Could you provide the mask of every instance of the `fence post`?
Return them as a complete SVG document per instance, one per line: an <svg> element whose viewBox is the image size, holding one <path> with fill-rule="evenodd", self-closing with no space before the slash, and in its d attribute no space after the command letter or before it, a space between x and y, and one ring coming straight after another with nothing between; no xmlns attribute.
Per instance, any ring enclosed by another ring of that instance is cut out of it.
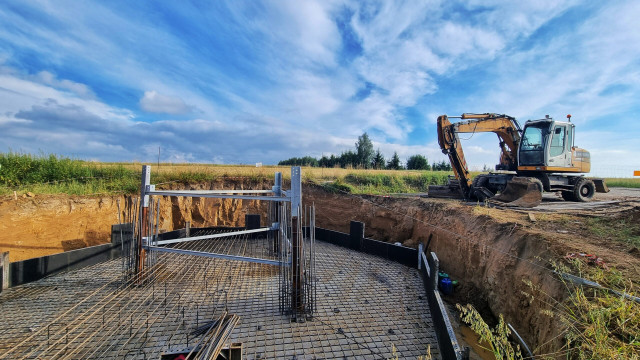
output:
<svg viewBox="0 0 640 360"><path fill-rule="evenodd" d="M432 289L437 290L438 286L439 260L435 252L431 252L430 259L430 265L429 263L430 268L432 285Z"/></svg>
<svg viewBox="0 0 640 360"><path fill-rule="evenodd" d="M141 182L140 213L139 224L140 228L137 247L136 248L137 255L136 260L136 274L141 275L144 269L144 265L145 251L142 246L143 239L147 237L148 225L148 219L149 195L147 195L147 188L150 184L150 166L146 165L143 165L142 170Z"/></svg>
<svg viewBox="0 0 640 360"><path fill-rule="evenodd" d="M279 229L281 224L280 213L281 202L275 202L271 202L272 223L271 226L274 226L276 222ZM275 172L274 185L271 190L274 192L274 196L278 197L282 196L282 172ZM281 230L277 229L273 231L272 235L273 237L273 249L274 253L280 252L279 245L280 238L279 237L280 231Z"/></svg>
<svg viewBox="0 0 640 360"><path fill-rule="evenodd" d="M9 281L9 273L10 267L9 256L9 252L4 252L0 254L0 272L1 270L0 279L0 292L5 289L8 289L10 284Z"/></svg>

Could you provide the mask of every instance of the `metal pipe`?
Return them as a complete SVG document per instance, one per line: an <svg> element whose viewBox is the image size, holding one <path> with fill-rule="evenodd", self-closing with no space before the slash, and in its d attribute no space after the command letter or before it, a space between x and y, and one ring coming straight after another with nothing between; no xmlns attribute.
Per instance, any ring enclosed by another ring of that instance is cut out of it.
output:
<svg viewBox="0 0 640 360"><path fill-rule="evenodd" d="M191 255L207 257L215 258L219 258L229 260L234 260L257 263L280 266L288 266L288 264L275 260L241 256L224 254L212 253L192 250L188 250L169 248L160 247L152 246L146 246L145 249L150 250L155 250L161 252L174 253L186 255Z"/></svg>
<svg viewBox="0 0 640 360"><path fill-rule="evenodd" d="M272 196L260 196L238 195L214 194L206 193L199 191L161 191L155 190L153 191L148 191L146 195L172 196L183 197L192 197L213 198L230 199L253 200L276 201L290 201L290 197L280 196L282 197Z"/></svg>
<svg viewBox="0 0 640 360"><path fill-rule="evenodd" d="M209 239L226 237L245 234L257 233L261 232L270 231L274 229L270 227L266 227L264 228L254 229L250 230L246 230L231 232L227 232L223 233L190 237L176 239L157 241L155 245L164 245L192 241Z"/></svg>

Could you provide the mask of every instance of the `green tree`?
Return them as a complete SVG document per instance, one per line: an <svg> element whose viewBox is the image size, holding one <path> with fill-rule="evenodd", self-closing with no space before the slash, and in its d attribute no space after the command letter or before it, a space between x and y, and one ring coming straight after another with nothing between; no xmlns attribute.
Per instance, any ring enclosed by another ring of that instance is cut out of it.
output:
<svg viewBox="0 0 640 360"><path fill-rule="evenodd" d="M350 150L344 152L340 155L339 160L340 165L342 168L353 167L357 167L358 163L358 157L356 153Z"/></svg>
<svg viewBox="0 0 640 360"><path fill-rule="evenodd" d="M443 160L442 161L438 163L434 162L432 165L432 170L437 171L451 171L452 169L451 165L447 162Z"/></svg>
<svg viewBox="0 0 640 360"><path fill-rule="evenodd" d="M365 131L358 139L358 140L355 144L356 148L357 164L365 168L371 168L374 156L374 150L373 145L367 133Z"/></svg>
<svg viewBox="0 0 640 360"><path fill-rule="evenodd" d="M383 169L385 166L385 161L384 157L380 151L380 149L378 149L373 159L373 164L372 164L374 169Z"/></svg>
<svg viewBox="0 0 640 360"><path fill-rule="evenodd" d="M412 170L430 170L430 166L428 162L427 158L421 155L417 154L410 157L407 161L407 169Z"/></svg>
<svg viewBox="0 0 640 360"><path fill-rule="evenodd" d="M396 151L394 154L392 158L387 164L387 169L396 170L398 170L402 168L402 165L399 157Z"/></svg>

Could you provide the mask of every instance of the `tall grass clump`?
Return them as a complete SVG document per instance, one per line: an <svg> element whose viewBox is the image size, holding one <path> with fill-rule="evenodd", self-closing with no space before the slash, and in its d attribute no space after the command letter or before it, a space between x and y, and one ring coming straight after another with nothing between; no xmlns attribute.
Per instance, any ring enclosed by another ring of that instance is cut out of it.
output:
<svg viewBox="0 0 640 360"><path fill-rule="evenodd" d="M636 296L634 279L625 279L621 272L613 268L602 268L591 265L580 259L573 259L568 263L552 263L551 265L557 274L572 274L580 278L599 284L601 288L576 283L562 276L558 279L563 283L567 291L565 300L559 300L543 291L540 286L535 285L530 281L523 281L532 290L528 293L522 292L532 301L539 301L545 309L540 311L541 315L557 318L564 328L562 334L565 343L562 349L553 354L542 354L542 359L555 359L559 356L568 359L589 360L612 359L623 359L640 360L640 304L620 294Z"/></svg>
<svg viewBox="0 0 640 360"><path fill-rule="evenodd" d="M461 320L468 325L479 337L479 344L488 344L490 348L484 348L492 353L496 359L505 360L518 360L523 359L519 345L513 345L509 339L511 332L503 318L502 314L499 315L499 322L493 329L487 324L476 309L472 305L468 304L464 306L455 304L460 313Z"/></svg>
<svg viewBox="0 0 640 360"><path fill-rule="evenodd" d="M610 291L575 285L565 282L570 294L564 305L564 311L554 314L560 318L567 328L566 340L567 357L575 359L640 359L640 304ZM598 283L606 288L615 290L620 293L635 294L633 281L625 280L620 272L612 268L606 269L589 266L582 260L574 259L569 266L558 265L556 271L577 273L579 276Z"/></svg>
<svg viewBox="0 0 640 360"><path fill-rule="evenodd" d="M0 153L0 191L5 194L17 190L31 191L41 193L58 193L81 194L106 193L117 191L134 192L139 186L140 175L122 166L99 167L95 163L54 155L35 155L10 152L8 153Z"/></svg>

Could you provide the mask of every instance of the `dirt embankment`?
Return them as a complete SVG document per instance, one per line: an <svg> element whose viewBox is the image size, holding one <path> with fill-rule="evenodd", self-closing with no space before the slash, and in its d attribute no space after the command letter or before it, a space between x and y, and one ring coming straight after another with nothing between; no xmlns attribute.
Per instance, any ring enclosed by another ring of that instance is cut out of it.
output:
<svg viewBox="0 0 640 360"><path fill-rule="evenodd" d="M137 201L138 197L108 196L36 195L32 197L20 197L16 200L8 196L0 199L0 252L9 251L11 262L107 243L111 240L111 224L118 224L118 201L120 202L121 218L124 223L131 203ZM244 200L196 198L176 198L162 197L160 201L160 231L169 231L185 227L187 220L195 227L212 226L243 226L245 213L260 214L266 218L267 206L265 202ZM169 188L192 189L223 189L270 188L270 185L257 181L221 181L213 183L192 185L187 187L173 184Z"/></svg>

